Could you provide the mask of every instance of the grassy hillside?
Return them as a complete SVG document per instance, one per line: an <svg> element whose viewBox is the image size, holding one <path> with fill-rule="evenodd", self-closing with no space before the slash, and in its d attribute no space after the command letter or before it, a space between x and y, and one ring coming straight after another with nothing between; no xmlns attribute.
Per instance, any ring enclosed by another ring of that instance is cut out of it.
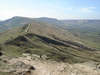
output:
<svg viewBox="0 0 100 75"><path fill-rule="evenodd" d="M0 35L1 47L0 45L1 49L1 52L5 55L11 57L17 57L22 56L23 53L35 54L39 55L42 60L43 55L44 56L46 56L46 59L66 62L72 63L81 62L89 61L91 60L96 61L100 61L99 59L100 55L99 53L100 53L99 51L89 47L81 43L81 40L76 37L69 32L67 31L65 31L61 29L54 27L51 26L46 23L37 22L33 22L33 23L25 25L26 26L21 27L11 30L10 30L7 32L5 32Z"/></svg>
<svg viewBox="0 0 100 75"><path fill-rule="evenodd" d="M99 32L100 34L100 20L65 20L63 21L66 26L65 25L65 29L69 30L71 32L76 36L79 37L84 40L84 44L85 43L89 46L99 49L100 49L100 40L99 36L100 38Z"/></svg>
<svg viewBox="0 0 100 75"><path fill-rule="evenodd" d="M68 35L71 35L71 33L82 40L84 40L81 42L83 42L87 45L91 47L93 47L99 50L100 48L100 33L99 35L100 31L100 20L60 20L53 18L42 17L40 18L32 18L20 17L16 16L12 18L4 21L0 21L0 32L8 30L15 27L16 29L16 27L20 27L24 25L24 24L33 23L31 22L36 22L36 21L41 23L43 26L43 23L49 26L52 26L60 29L61 30L65 30L63 31L70 34L67 34L68 39L69 38L71 38L71 40L73 40L72 36L70 37L68 37ZM52 32L55 34L57 33L54 33L55 31ZM56 31L56 32L60 32L58 31L60 30ZM65 36L61 36L63 38ZM40 27L43 28L45 27ZM72 32L70 33L68 32ZM51 35L50 33L49 35ZM59 35L60 36L59 34L56 35ZM8 36L10 36L9 34Z"/></svg>

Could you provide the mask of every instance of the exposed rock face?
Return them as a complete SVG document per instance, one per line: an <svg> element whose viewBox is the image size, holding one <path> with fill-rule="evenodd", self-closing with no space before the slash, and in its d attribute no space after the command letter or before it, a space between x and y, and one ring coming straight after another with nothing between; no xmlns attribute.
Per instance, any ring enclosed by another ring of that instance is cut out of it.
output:
<svg viewBox="0 0 100 75"><path fill-rule="evenodd" d="M72 64L60 62L53 61L47 60L39 60L38 57L36 61L36 59L33 60L32 58L21 57L17 58L14 58L10 60L9 61L10 68L4 71L12 73L14 75L100 75L100 71L99 64L98 62L91 62L93 61L89 62L83 63Z"/></svg>

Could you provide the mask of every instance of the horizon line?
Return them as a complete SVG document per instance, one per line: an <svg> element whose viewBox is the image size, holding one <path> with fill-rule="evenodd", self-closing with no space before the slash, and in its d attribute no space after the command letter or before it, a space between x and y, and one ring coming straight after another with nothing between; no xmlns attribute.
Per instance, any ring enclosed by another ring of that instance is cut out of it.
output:
<svg viewBox="0 0 100 75"><path fill-rule="evenodd" d="M74 18L64 19L60 19L53 17L34 17L22 16L15 16L1 20L0 21L5 21L11 19L15 17L27 18L31 19L42 18L48 18L60 20L100 20L100 19L92 18Z"/></svg>

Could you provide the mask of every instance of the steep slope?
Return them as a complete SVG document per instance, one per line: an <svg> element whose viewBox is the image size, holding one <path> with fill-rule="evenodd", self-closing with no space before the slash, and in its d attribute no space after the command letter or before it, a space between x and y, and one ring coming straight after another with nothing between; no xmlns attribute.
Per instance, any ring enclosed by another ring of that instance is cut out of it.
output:
<svg viewBox="0 0 100 75"><path fill-rule="evenodd" d="M28 24L15 30L16 29L12 30L11 30L4 34L0 35L0 40L4 39L4 37L5 37L7 41L4 40L1 44L1 52L6 55L12 57L12 56L15 57L15 56L18 57L22 55L24 53L35 54L40 56L41 59L43 55L44 57L45 55L46 60L53 60L66 62L73 63L80 62L91 61L89 60L96 61L100 61L99 59L100 55L99 53L100 53L99 51L88 47L81 43L81 41L76 37L71 34L71 33L58 28L54 27L51 26L46 23L38 22L34 22L30 24ZM8 36L10 33L10 36L6 38L7 34ZM14 35L15 34L17 35Z"/></svg>

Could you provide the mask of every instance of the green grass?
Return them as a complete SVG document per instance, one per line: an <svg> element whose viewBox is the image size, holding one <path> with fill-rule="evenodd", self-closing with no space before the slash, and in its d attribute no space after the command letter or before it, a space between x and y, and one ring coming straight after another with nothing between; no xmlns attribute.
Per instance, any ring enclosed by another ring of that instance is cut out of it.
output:
<svg viewBox="0 0 100 75"><path fill-rule="evenodd" d="M72 29L70 30L69 28L69 31L77 37L79 37L84 44L90 47L92 47L96 49L100 50L100 37L99 32L95 32L91 31L91 32L83 30L77 29Z"/></svg>
<svg viewBox="0 0 100 75"><path fill-rule="evenodd" d="M0 72L0 75L13 75L13 74L6 72Z"/></svg>
<svg viewBox="0 0 100 75"><path fill-rule="evenodd" d="M0 42L2 45L2 50L5 55L11 57L17 57L22 56L23 53L27 53L41 55L47 55L48 57L48 59L59 61L67 62L72 63L83 62L91 60L98 61L100 61L100 59L97 57L100 57L100 55L99 54L95 55L94 56L95 52L96 51L92 52L91 52L87 50L82 49L80 50L81 49L76 49L69 46L69 47L66 46L61 44L61 42L57 42L59 41L53 39L50 37L46 36L42 36L31 33L23 33L25 32L20 29L17 30L13 30L6 33L2 34L0 38ZM82 43L87 43L87 45L90 45L89 42L82 41L84 42ZM93 48L92 44L91 42L91 45ZM89 41L88 38L87 40ZM29 35L30 34L32 35ZM11 38L12 37L14 38Z"/></svg>
<svg viewBox="0 0 100 75"><path fill-rule="evenodd" d="M91 47L95 48L99 50L100 48L100 36L95 33L91 33L91 34L88 33L87 35L83 35L85 34L81 35L80 39L81 37L84 41L84 43L90 47Z"/></svg>

